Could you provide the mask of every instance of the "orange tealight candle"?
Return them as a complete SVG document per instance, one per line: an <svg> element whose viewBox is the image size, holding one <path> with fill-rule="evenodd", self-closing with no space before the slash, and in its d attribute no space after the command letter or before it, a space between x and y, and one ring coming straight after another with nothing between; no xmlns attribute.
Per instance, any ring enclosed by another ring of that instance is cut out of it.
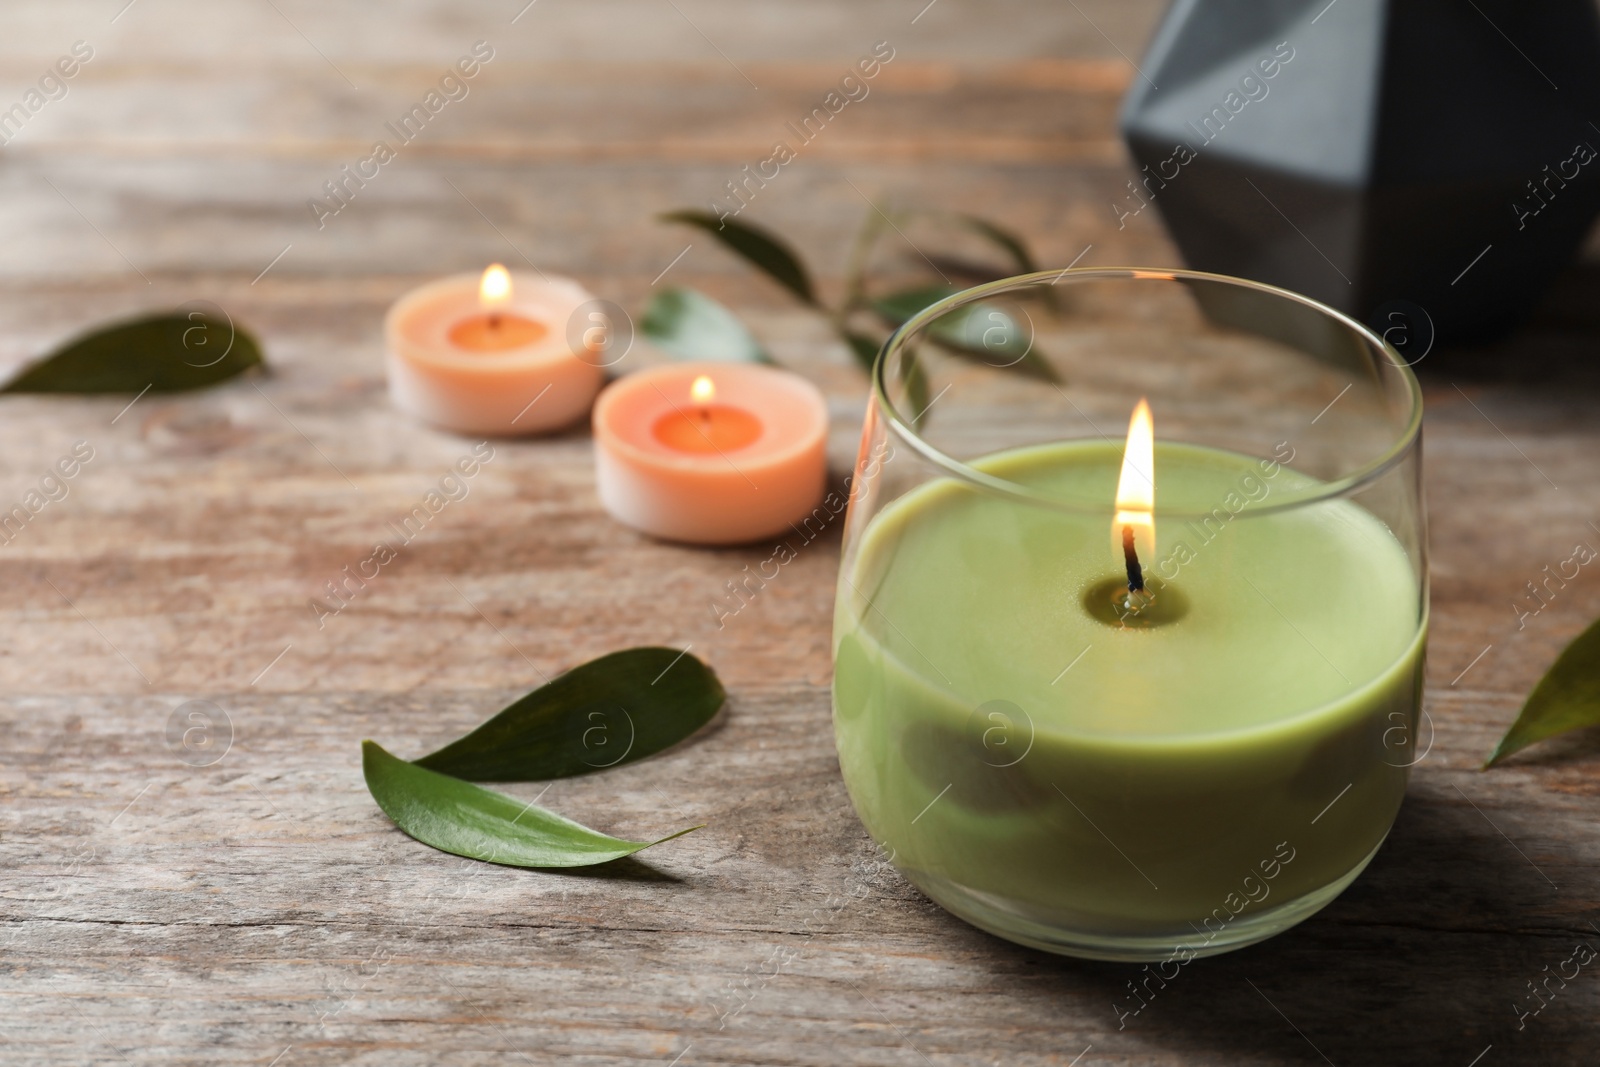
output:
<svg viewBox="0 0 1600 1067"><path fill-rule="evenodd" d="M823 496L826 477L827 407L818 389L791 372L756 364L686 363L660 366L631 374L611 384L600 396L593 413L599 498L618 521L664 539L704 544L738 544L779 534L811 513Z"/></svg>
<svg viewBox="0 0 1600 1067"><path fill-rule="evenodd" d="M513 293L512 282L508 270L498 263L486 269L479 283L480 312L461 319L450 328L447 335L452 343L465 350L481 352L497 352L518 348L541 340L549 331L543 324L505 309Z"/></svg>
<svg viewBox="0 0 1600 1067"><path fill-rule="evenodd" d="M463 319L450 329L448 336L452 343L465 350L483 352L498 352L530 345L542 339L549 332L544 325L511 313L488 313Z"/></svg>
<svg viewBox="0 0 1600 1067"><path fill-rule="evenodd" d="M676 409L661 416L653 427L654 436L670 449L688 453L724 452L741 449L760 436L762 425L758 419L739 408L713 404L715 385L710 375L696 377L690 388L691 407L687 410Z"/></svg>
<svg viewBox="0 0 1600 1067"><path fill-rule="evenodd" d="M386 317L387 367L392 397L396 406L443 428L465 433L507 436L537 433L567 426L588 410L604 378L600 362L590 350L569 348L566 328L575 311L593 298L576 283L566 279L512 274L496 263L479 275L454 275L413 290L395 303Z"/></svg>

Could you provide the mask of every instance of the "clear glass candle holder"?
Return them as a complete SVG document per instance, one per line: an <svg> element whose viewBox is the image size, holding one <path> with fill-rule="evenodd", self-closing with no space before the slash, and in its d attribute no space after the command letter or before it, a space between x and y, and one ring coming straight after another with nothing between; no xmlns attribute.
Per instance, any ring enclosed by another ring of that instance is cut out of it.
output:
<svg viewBox="0 0 1600 1067"><path fill-rule="evenodd" d="M1258 942L1314 914L1354 880L1380 847L1399 809L1416 746L1428 604L1420 457L1421 389L1394 349L1356 321L1292 292L1231 278L1174 270L1082 269L1026 275L973 288L932 306L899 328L879 356L852 488L834 622L834 725L843 774L859 818L910 881L954 914L1001 937L1049 951L1100 959L1180 962ZM1144 399L1153 417L1153 450L1128 445L1132 414ZM1128 472L1153 492L1153 502L1136 500Z"/></svg>

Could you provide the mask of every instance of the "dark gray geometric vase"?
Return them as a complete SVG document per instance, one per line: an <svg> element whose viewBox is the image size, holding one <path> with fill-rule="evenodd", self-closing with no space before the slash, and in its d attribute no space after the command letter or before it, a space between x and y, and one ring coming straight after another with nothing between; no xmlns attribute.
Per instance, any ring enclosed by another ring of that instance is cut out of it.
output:
<svg viewBox="0 0 1600 1067"><path fill-rule="evenodd" d="M1177 0L1157 32L1122 108L1121 130L1141 173L1115 211L1124 226L1149 205L1159 211L1189 267L1255 279L1305 293L1383 330L1398 322L1420 331L1419 306L1440 338L1482 340L1518 323L1571 256L1600 209L1600 18L1590 0Z"/></svg>

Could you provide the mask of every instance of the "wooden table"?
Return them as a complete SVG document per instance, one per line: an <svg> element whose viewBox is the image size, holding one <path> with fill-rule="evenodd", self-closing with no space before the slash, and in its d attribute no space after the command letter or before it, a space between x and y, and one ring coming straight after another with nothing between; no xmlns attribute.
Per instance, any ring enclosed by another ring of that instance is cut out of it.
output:
<svg viewBox="0 0 1600 1067"><path fill-rule="evenodd" d="M1587 969L1520 1029L1513 1006L1583 939L1600 946L1599 741L1591 734L1549 744L1488 775L1475 769L1551 659L1600 609L1600 582L1587 570L1520 631L1513 603L1541 568L1599 540L1595 268L1574 267L1535 324L1490 351L1433 354L1424 364L1435 608L1426 707L1437 735L1388 844L1362 879L1315 919L1263 946L1191 966L1122 1030L1112 1006L1138 968L1062 960L997 941L951 918L874 860L839 778L829 722L829 628L838 534L812 545L722 629L710 603L767 549L700 551L654 543L606 520L595 498L587 432L502 445L470 489L340 615L319 627L308 602L441 476L471 442L415 426L387 406L378 324L390 300L426 276L529 258L636 310L656 283L694 284L740 308L778 355L829 391L834 467L849 469L863 404L863 379L823 329L705 239L654 223L657 211L706 203L882 39L896 50L880 78L751 205L747 217L793 235L831 293L868 196L975 211L1028 233L1048 263L1178 262L1151 212L1118 229L1109 205L1129 173L1113 131L1115 109L1160 8L1153 2L869 4L748 5L719 0L421 2L396 10L290 1L205 6L101 1L8 4L0 45L5 107L80 38L95 55L0 154L0 359L14 365L104 316L207 298L262 337L274 374L180 397L0 399L0 503L8 510L80 439L95 453L69 490L1 548L0 1062L20 1063L455 1064L532 1062L836 1064L1579 1064L1600 1058L1600 978ZM622 870L556 874L477 865L412 843L375 809L359 776L359 739L415 754L459 733L544 677L619 646L691 644L727 681L730 707L698 743L620 772L555 783L542 802L609 830L642 835L704 820L708 827ZM479 39L492 42L494 60L320 230L306 205ZM167 740L169 717L191 699L225 711L232 745L217 763L191 767Z"/></svg>

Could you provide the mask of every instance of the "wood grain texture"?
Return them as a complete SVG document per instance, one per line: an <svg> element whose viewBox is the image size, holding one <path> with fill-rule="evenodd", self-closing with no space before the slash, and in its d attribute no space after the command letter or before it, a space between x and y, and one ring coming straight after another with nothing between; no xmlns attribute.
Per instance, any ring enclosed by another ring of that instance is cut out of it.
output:
<svg viewBox="0 0 1600 1067"><path fill-rule="evenodd" d="M1600 580L1587 570L1520 630L1512 605L1529 579L1600 533L1596 267L1575 266L1535 321L1507 343L1424 360L1434 613L1426 706L1436 735L1390 840L1363 878L1313 920L1265 945L1191 966L1122 1030L1112 1006L1137 968L1060 960L994 940L946 915L881 864L849 806L831 745L828 648L838 531L806 547L750 605L719 629L710 603L769 549L695 550L654 543L606 520L595 497L587 432L502 444L471 486L343 612L320 628L307 602L416 501L472 443L407 422L386 404L379 323L386 304L428 275L528 257L634 309L685 245L667 281L694 284L739 307L777 355L825 387L834 418L829 457L841 473L854 455L865 388L848 355L812 320L695 234L655 224L656 212L708 201L880 39L898 50L882 77L756 199L747 216L793 236L831 293L868 196L981 213L1027 233L1048 263L1177 263L1153 212L1118 225L1109 206L1130 174L1112 131L1116 107L1161 5L1001 3L742 5L721 0L447 3L371 6L27 3L0 14L0 106L10 105L76 39L97 55L0 155L0 363L13 367L97 318L210 299L263 339L274 374L184 398L4 398L0 411L0 504L9 509L79 439L95 458L0 554L0 1062L11 1064L877 1064L888 1065L1585 1064L1598 1056L1600 979L1587 969L1520 1030L1512 1005L1585 939L1600 946L1600 743L1592 734L1545 744L1488 775L1475 769L1559 648L1600 612ZM707 829L602 872L560 874L476 865L406 840L374 807L358 773L362 737L412 756L457 735L545 676L626 644L692 644L729 685L729 709L694 745L612 773L556 783L542 802L611 833L646 835L705 820ZM497 56L460 100L320 230L305 203L477 39L492 40ZM231 720L231 748L216 764L192 768L167 744L168 717L187 700L212 701ZM880 266L910 272L914 253L898 248Z"/></svg>

